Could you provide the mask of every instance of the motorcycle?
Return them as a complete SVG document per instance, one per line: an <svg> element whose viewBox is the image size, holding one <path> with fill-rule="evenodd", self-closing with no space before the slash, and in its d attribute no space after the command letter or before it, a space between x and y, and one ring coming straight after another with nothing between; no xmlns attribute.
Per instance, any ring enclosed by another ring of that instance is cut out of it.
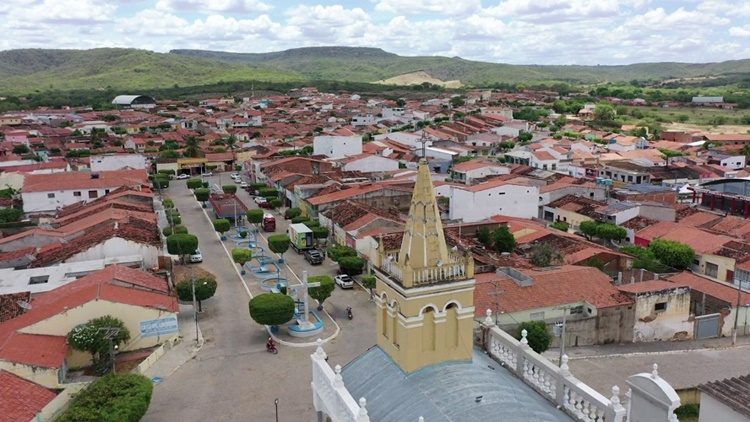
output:
<svg viewBox="0 0 750 422"><path fill-rule="evenodd" d="M351 307L347 307L346 309L348 318L350 320L354 319L353 318L352 308Z"/></svg>
<svg viewBox="0 0 750 422"><path fill-rule="evenodd" d="M276 354L278 353L278 349L276 348L275 344L270 344L268 343L266 344L267 348L267 352L271 353Z"/></svg>

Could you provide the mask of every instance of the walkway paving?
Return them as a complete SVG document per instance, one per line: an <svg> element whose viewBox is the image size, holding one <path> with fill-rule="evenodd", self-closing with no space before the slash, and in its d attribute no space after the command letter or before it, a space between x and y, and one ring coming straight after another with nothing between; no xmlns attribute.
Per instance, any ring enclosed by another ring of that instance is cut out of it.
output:
<svg viewBox="0 0 750 422"><path fill-rule="evenodd" d="M143 374L152 379L157 377L163 379L167 378L188 361L193 358L203 345L203 340L199 328L196 340L196 325L194 321L193 307L190 305L181 305L178 316L179 332L179 341L150 367Z"/></svg>
<svg viewBox="0 0 750 422"><path fill-rule="evenodd" d="M573 375L607 397L611 394L611 386L618 385L623 392L627 390L627 378L637 373L651 372L653 364L657 364L659 375L671 384L676 390L689 389L704 383L750 373L750 337L738 337L737 345L731 346L731 338L726 338L677 342L661 342L639 343L582 347L566 349L566 353L570 357L569 366ZM551 349L544 353L545 358L558 362L559 349Z"/></svg>

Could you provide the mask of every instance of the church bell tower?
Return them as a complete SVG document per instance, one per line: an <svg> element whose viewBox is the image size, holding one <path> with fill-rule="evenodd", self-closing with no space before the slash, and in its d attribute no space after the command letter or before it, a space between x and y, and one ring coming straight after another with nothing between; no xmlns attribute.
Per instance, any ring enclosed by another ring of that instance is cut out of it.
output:
<svg viewBox="0 0 750 422"><path fill-rule="evenodd" d="M474 266L471 254L449 250L446 244L438 206L427 163L423 155L418 167L418 172L402 242L399 250L387 250L381 240L375 262L375 274L377 278L377 343L400 367L406 374L424 367L444 362L471 360L473 347L473 320Z"/></svg>

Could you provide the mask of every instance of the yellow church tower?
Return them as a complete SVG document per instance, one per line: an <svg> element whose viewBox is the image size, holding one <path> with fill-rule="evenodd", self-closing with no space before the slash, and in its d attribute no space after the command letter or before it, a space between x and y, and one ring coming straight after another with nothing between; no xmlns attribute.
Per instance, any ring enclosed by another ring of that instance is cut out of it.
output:
<svg viewBox="0 0 750 422"><path fill-rule="evenodd" d="M400 250L387 250L381 240L375 262L375 274L377 278L377 345L391 357L406 374L424 367L444 362L461 361L471 361L473 348L473 322L474 264L470 253L461 254L447 248L435 194L426 160L422 158L419 163L417 177L403 239Z"/></svg>

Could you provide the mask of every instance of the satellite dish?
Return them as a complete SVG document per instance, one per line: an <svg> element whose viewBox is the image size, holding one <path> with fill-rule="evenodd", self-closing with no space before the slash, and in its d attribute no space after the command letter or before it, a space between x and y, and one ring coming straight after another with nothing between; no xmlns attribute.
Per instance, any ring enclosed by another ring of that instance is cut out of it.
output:
<svg viewBox="0 0 750 422"><path fill-rule="evenodd" d="M21 300L19 300L16 302L19 307L25 310L30 310L32 307L32 305L28 302Z"/></svg>

